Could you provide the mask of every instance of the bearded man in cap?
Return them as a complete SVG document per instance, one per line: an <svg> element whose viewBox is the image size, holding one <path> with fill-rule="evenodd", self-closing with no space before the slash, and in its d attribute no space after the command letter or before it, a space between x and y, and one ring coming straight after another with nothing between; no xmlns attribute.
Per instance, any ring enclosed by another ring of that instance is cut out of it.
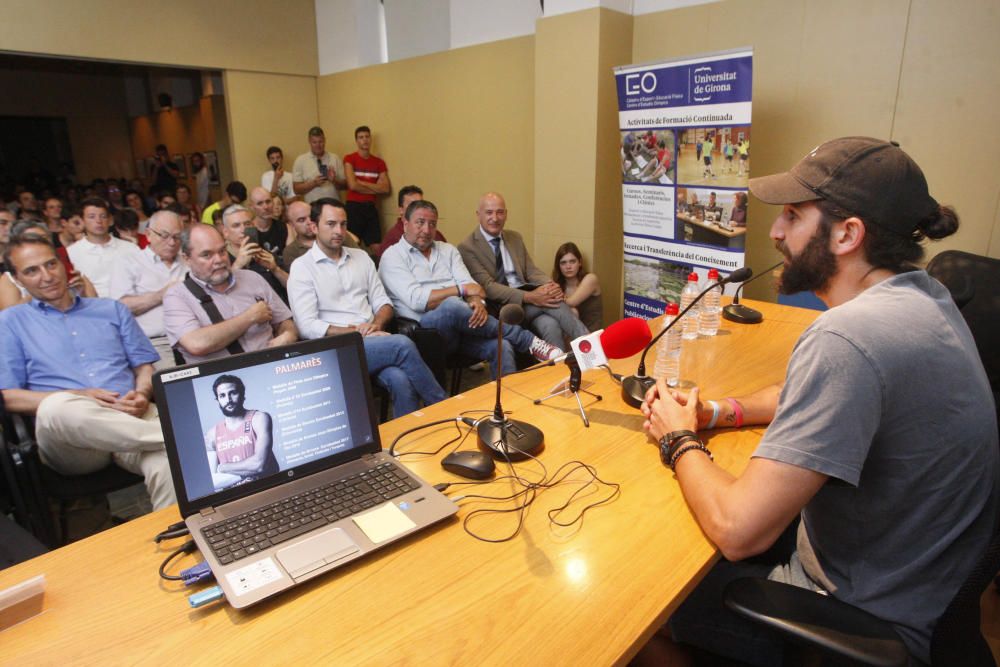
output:
<svg viewBox="0 0 1000 667"><path fill-rule="evenodd" d="M930 662L930 637L936 622L989 543L997 518L998 434L991 390L970 331L946 288L914 265L923 257L922 241L950 236L959 227L955 211L932 198L920 167L894 142L851 136L817 146L788 172L750 180L750 191L760 200L783 207L769 234L785 258L779 289L783 294L811 290L830 307L799 337L782 383L743 397L705 400L696 388L684 395L660 381L643 404L644 428L660 444L662 460L671 467L697 523L725 555L643 652L648 658L658 649L677 650L664 639L696 645L750 664L780 664L780 640L723 608L722 591L728 581L744 576L763 576L829 594L891 623L905 644L915 665ZM769 426L743 474L736 478L716 465L696 431L753 424ZM795 546L770 563L736 562L769 550L796 517L800 518Z"/></svg>

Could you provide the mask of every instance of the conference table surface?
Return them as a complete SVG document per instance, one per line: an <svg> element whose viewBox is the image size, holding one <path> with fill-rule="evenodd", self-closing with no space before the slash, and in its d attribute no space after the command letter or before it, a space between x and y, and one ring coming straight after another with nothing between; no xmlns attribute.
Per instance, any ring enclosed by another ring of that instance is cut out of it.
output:
<svg viewBox="0 0 1000 667"><path fill-rule="evenodd" d="M621 485L618 498L586 512L581 522L566 528L549 523L548 511L564 503L582 484L568 482L539 493L516 537L498 545L474 539L463 530L463 520L473 508L510 506L495 502L460 500L458 516L243 611L219 603L191 610L182 584L160 580L156 568L180 540L155 545L152 536L180 518L174 505L0 572L0 590L42 573L47 579L43 613L0 633L0 662L6 664L103 663L266 663L403 665L623 664L629 660L693 588L719 556L691 516L671 471L660 463L657 447L643 434L641 414L623 403L619 388L603 370L585 372L584 387L604 396L601 402L582 394L592 426L584 428L573 397L558 397L536 406L532 402L569 374L563 364L513 376L503 381L503 405L514 417L542 428L546 444L539 456L550 473L571 460L593 465L601 479ZM739 325L724 320L718 335L685 343L681 379L696 382L705 397L740 395L782 380L793 343L818 312L744 300L764 313L763 324ZM491 383L380 427L384 446L405 429L468 410L493 408L495 385ZM746 428L703 433L718 464L736 475L744 468L764 429ZM439 467L440 456L404 457L403 462L431 483L464 481ZM401 441L401 451L434 449L457 433L450 425L420 432ZM481 534L498 538L516 528L517 513L479 515L471 527ZM511 481L495 481L483 487L452 486L446 494L510 494ZM609 493L591 488L563 518ZM531 461L516 464L523 477L537 479L539 466ZM172 563L172 573L200 561L197 551ZM612 363L618 373L634 373L637 357ZM474 433L462 448L475 448Z"/></svg>

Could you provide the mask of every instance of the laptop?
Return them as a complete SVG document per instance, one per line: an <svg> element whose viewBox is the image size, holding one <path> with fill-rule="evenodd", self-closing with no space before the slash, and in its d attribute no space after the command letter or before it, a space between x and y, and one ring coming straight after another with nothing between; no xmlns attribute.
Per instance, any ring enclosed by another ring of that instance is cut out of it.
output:
<svg viewBox="0 0 1000 667"><path fill-rule="evenodd" d="M154 378L154 390L179 509L196 543L233 608L245 607L352 561L456 513L456 505L382 451L361 335L350 333L158 371Z"/></svg>

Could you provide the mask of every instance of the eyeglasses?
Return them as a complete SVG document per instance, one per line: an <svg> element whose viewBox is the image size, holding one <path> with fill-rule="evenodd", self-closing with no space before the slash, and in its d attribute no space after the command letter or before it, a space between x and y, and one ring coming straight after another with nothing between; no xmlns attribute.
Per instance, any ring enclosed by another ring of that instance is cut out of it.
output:
<svg viewBox="0 0 1000 667"><path fill-rule="evenodd" d="M170 240L179 243L181 242L182 238L180 234L173 234L173 235L154 229L150 227L148 231L156 235L160 239L165 241Z"/></svg>

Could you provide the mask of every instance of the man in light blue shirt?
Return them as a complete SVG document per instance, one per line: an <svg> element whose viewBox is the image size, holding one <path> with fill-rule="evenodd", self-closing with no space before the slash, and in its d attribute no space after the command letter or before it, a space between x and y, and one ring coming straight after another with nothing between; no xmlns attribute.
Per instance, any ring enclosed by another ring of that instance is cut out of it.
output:
<svg viewBox="0 0 1000 667"><path fill-rule="evenodd" d="M452 245L434 240L438 217L437 207L427 199L411 202L404 215L402 239L383 253L378 272L400 316L420 322L421 326L438 330L444 339L449 354L459 350L471 357L489 360L495 373L496 366L498 321L487 313L485 305L485 291L470 275L457 249ZM502 369L505 374L516 370L513 350L531 353L542 362L559 355L560 350L519 326L511 325L504 328Z"/></svg>
<svg viewBox="0 0 1000 667"><path fill-rule="evenodd" d="M5 310L0 316L0 387L8 411L36 415L36 435L42 460L58 472L72 476L96 472L113 461L125 469L144 476L154 509L158 509L176 502L156 407L151 404L153 363L160 358L125 305L109 299L78 298L68 288L66 272L48 239L28 236L12 240L4 256L14 276L32 296L32 301Z"/></svg>
<svg viewBox="0 0 1000 667"><path fill-rule="evenodd" d="M289 298L296 325L304 338L312 339L355 331L362 333L369 371L392 396L394 417L398 417L418 409L422 400L426 406L447 397L408 336L390 334L384 330L394 316L392 305L377 274L374 264L365 252L343 246L347 233L347 216L345 206L337 199L323 198L313 202L310 217L317 236L312 248L292 265L288 283Z"/></svg>

